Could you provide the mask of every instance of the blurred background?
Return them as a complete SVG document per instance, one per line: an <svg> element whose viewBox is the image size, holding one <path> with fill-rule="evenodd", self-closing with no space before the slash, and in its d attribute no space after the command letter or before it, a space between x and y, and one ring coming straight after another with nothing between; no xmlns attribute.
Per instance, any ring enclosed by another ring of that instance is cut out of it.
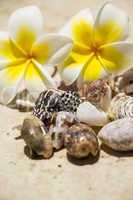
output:
<svg viewBox="0 0 133 200"><path fill-rule="evenodd" d="M0 26L1 30L3 30L7 29L8 19L8 18L13 11L18 8L21 7L29 5L37 5L41 10L44 16L45 22L44 20L44 25L45 31L50 32L58 30L71 16L75 14L81 9L88 7L91 9L94 14L96 14L96 12L102 5L102 4L106 2L105 0L0 0ZM112 2L126 11L130 17L130 23L133 24L133 0L113 0L110 2ZM131 26L131 36L133 39L133 26Z"/></svg>

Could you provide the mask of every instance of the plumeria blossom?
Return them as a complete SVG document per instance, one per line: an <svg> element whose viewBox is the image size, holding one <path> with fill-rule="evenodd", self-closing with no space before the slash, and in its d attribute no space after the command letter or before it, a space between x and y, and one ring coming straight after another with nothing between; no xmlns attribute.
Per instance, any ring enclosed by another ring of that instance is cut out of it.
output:
<svg viewBox="0 0 133 200"><path fill-rule="evenodd" d="M83 82L87 82L91 81L108 76L110 74L118 74L122 73L128 69L133 66L133 43L126 41L129 31L129 20L127 15L120 9L116 7L110 3L105 3L98 13L95 20L93 18L89 9L82 10L75 16L61 29L60 34L64 34L72 38L74 45L73 49L61 68L59 69L62 77L66 84L71 84L77 79Z"/></svg>
<svg viewBox="0 0 133 200"><path fill-rule="evenodd" d="M21 8L14 12L11 16L9 20L8 27L8 32L0 32L0 102L6 104L10 103L17 93L26 88L35 98L44 88L44 86L53 87L55 86L55 84L49 73L54 66L62 63L72 48L72 40L66 36L61 35L57 34L43 34L43 18L39 9L35 6L30 6Z"/></svg>

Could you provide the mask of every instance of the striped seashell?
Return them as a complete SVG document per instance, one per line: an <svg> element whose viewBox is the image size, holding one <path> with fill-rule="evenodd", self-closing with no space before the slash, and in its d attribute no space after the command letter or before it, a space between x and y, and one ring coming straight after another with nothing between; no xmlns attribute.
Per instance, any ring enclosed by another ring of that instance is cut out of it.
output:
<svg viewBox="0 0 133 200"><path fill-rule="evenodd" d="M133 118L133 97L129 96L128 97L125 93L121 93L117 95L112 99L108 112L109 116L112 119L119 119L128 117Z"/></svg>
<svg viewBox="0 0 133 200"><path fill-rule="evenodd" d="M51 122L52 118L52 115L53 117L55 112L59 112L60 110L59 105L59 101L63 92L63 91L58 90L54 89L48 89L50 90L43 91L39 96L35 104L35 106L33 110L33 115L37 117L45 123L47 120L49 123L49 119Z"/></svg>

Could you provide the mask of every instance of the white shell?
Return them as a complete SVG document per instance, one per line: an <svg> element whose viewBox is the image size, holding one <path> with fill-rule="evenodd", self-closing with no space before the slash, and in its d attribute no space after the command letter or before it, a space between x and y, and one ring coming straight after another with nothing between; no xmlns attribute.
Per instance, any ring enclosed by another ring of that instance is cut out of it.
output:
<svg viewBox="0 0 133 200"><path fill-rule="evenodd" d="M108 121L108 117L106 113L105 112L98 109L93 105L89 102L84 102L80 104L77 110L77 115L76 113L77 119L81 122L83 122L89 124L91 126L101 126L105 125Z"/></svg>
<svg viewBox="0 0 133 200"><path fill-rule="evenodd" d="M133 119L129 118L125 118L123 119L119 119L110 123L109 123L102 128L99 133L98 136L102 142L111 148L118 151L124 151L133 150Z"/></svg>

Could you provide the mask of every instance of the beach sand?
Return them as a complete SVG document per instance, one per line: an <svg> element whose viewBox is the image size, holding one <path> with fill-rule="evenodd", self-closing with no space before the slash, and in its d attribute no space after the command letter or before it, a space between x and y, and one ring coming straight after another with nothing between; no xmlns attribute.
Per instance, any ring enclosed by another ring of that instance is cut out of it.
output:
<svg viewBox="0 0 133 200"><path fill-rule="evenodd" d="M0 184L0 200L133 200L133 152L123 154L114 152L104 147L99 156L95 159L92 158L79 162L69 159L66 155L66 149L56 152L52 158L48 160L31 160L25 155L24 148L25 145L23 140L17 140L16 137L21 133L15 128L22 124L23 120L29 113L21 113L17 110L13 110L4 106L0 105ZM7 29L7 24L8 18L12 12L14 10L20 7L28 5L35 4L39 6L45 17L45 27L44 28L46 32L57 31L68 19L82 8L89 7L95 14L95 9L100 8L100 7L104 1L100 0L29 0L0 0L0 24L1 30ZM132 24L133 22L133 0L114 0L113 2L124 9L129 14ZM131 38L133 38L133 28L131 25Z"/></svg>

